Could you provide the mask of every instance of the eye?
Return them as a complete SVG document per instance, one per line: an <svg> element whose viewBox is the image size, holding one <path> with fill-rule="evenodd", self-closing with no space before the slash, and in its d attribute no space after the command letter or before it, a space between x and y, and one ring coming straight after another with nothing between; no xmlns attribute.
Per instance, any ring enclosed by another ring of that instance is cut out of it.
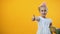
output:
<svg viewBox="0 0 60 34"><path fill-rule="evenodd" d="M46 11L45 9L44 11Z"/></svg>
<svg viewBox="0 0 60 34"><path fill-rule="evenodd" d="M41 10L42 12L44 11L42 10Z"/></svg>

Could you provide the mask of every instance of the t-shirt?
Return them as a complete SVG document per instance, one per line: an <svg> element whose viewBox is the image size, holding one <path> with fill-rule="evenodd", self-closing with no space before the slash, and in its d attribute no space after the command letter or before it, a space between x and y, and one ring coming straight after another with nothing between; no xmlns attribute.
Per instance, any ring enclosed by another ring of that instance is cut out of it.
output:
<svg viewBox="0 0 60 34"><path fill-rule="evenodd" d="M44 17L39 16L40 20L38 23L38 29L36 34L51 34L49 26L51 22L52 23L51 19L47 18L42 18Z"/></svg>

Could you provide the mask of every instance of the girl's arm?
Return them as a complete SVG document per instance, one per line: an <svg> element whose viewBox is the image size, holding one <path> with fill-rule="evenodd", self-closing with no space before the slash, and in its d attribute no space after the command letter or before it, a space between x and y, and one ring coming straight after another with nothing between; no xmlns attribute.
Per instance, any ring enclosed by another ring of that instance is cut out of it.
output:
<svg viewBox="0 0 60 34"><path fill-rule="evenodd" d="M52 23L51 22L49 27L52 27Z"/></svg>
<svg viewBox="0 0 60 34"><path fill-rule="evenodd" d="M50 26L49 26L51 34L53 34L52 29L52 23L50 23Z"/></svg>
<svg viewBox="0 0 60 34"><path fill-rule="evenodd" d="M35 16L36 15L33 15L32 20L33 21L40 21L40 18Z"/></svg>

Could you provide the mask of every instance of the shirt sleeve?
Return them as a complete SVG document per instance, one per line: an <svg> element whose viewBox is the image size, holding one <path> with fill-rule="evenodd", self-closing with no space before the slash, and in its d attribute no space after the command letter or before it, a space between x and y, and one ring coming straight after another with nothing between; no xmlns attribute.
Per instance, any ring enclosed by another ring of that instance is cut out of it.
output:
<svg viewBox="0 0 60 34"><path fill-rule="evenodd" d="M50 21L51 22L52 22L51 18Z"/></svg>
<svg viewBox="0 0 60 34"><path fill-rule="evenodd" d="M52 20L50 18L50 23L52 23Z"/></svg>

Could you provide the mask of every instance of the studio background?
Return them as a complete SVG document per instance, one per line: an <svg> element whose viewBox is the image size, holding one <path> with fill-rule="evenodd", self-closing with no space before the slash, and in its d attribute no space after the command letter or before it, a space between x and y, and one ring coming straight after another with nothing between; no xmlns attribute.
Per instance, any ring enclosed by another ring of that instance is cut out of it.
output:
<svg viewBox="0 0 60 34"><path fill-rule="evenodd" d="M1 18L0 23L0 29L1 27L0 32L2 34L36 34L37 28L38 28L37 25L38 25L36 21L33 22L32 19L33 14L36 14L34 15L39 16L40 15L38 10L38 6L44 1L45 1L48 8L48 12L47 17L52 19L53 26L57 28L60 28L60 0L0 0L0 8L1 6L0 15Z"/></svg>

